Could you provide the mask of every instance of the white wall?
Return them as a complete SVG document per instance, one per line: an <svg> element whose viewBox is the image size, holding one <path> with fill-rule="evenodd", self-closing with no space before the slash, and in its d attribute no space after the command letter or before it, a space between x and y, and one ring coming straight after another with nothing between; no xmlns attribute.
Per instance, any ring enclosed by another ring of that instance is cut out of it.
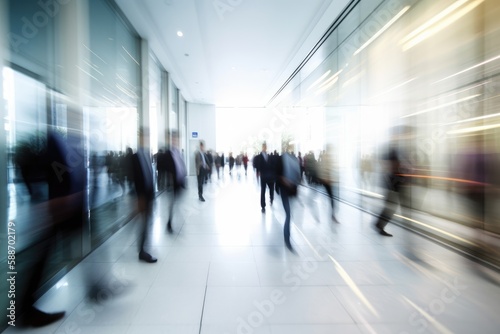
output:
<svg viewBox="0 0 500 334"><path fill-rule="evenodd" d="M196 175L194 160L194 155L195 151L199 146L199 140L204 140L206 149L208 150L216 148L216 114L214 105L187 103L187 129L186 133L187 153L187 160L189 175ZM192 133L197 131L198 135L198 138L193 138Z"/></svg>

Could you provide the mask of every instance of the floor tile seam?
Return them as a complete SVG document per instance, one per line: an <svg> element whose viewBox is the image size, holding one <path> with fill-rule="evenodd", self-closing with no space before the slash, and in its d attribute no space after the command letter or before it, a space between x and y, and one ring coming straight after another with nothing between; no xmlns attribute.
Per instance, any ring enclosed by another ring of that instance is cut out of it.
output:
<svg viewBox="0 0 500 334"><path fill-rule="evenodd" d="M329 286L328 289L335 299L343 309L349 316L354 323L355 324L364 324L367 322L359 322L357 319L356 315L356 311L350 311L349 306L346 301L347 298L339 298L342 296L338 296L333 289L336 286Z"/></svg>
<svg viewBox="0 0 500 334"><path fill-rule="evenodd" d="M200 317L199 323L199 327L198 334L200 334L202 333L203 323L204 314L207 296L208 287L208 283L210 275L211 262L210 264L210 261L208 267L207 272L207 276L205 282L205 288L204 293L203 300Z"/></svg>

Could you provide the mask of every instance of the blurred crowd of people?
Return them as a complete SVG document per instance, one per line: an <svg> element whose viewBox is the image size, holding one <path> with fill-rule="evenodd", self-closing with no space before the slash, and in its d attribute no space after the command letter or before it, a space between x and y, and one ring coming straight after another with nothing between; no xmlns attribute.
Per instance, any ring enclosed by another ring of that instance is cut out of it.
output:
<svg viewBox="0 0 500 334"><path fill-rule="evenodd" d="M148 147L149 133L148 128L140 128L139 143L136 153L129 147L123 152L110 151L102 158L93 153L89 160L92 182L88 182L82 140L75 131L62 134L52 131L48 134L41 165L45 167L48 192L49 223L36 247L36 256L30 259L31 266L27 275L21 306L31 325L42 326L64 317L64 312L54 313L45 313L34 307L36 292L41 285L43 272L55 243L56 236L62 233L71 234L80 234L88 208L85 193L87 184L93 184L100 175L107 175L107 183L119 185L124 195L126 190L135 192L140 230L138 237L138 260L154 264L158 259L147 249L156 191L167 190L171 197L168 203L167 233L172 233L176 222L176 205L187 186L186 178L188 174L183 152L179 146L179 133L175 131L165 134L169 144L152 155ZM267 207L273 205L277 196L281 197L285 218L283 225L284 244L290 251L294 251L291 240L292 201L299 194L301 185L324 191L330 207L329 215L333 222L339 223L336 213L338 209L339 171L338 155L332 144L327 144L318 157L311 151L304 154L297 152L292 141L285 144L280 155L277 151L268 152L267 144L263 143L260 151L251 158L244 151L235 156L230 151L227 158L224 153L206 149L204 141L200 141L198 149L193 153L199 201L205 202L204 186L212 181L213 170L217 175L217 180L223 178L226 164L230 176L239 179L248 173L248 164L253 167L260 190L260 210L265 215ZM426 186L427 175L418 170L427 161L425 155L415 151L415 130L411 127L399 127L392 130L390 138L377 157L365 154L361 156L359 164L360 185L365 188L373 188L373 176L377 171L381 181L378 190L383 191L380 211L371 226L382 236L393 237L386 229L398 208L404 216L410 216L407 212L418 200L412 202L410 192L412 185L416 183ZM475 141L460 155L456 155L457 166L453 180L462 190L462 194L472 204L471 213L479 220L483 218L485 211L485 188L496 181L486 176L499 175L492 168L498 165L495 156L485 151L483 143ZM25 159L16 157L27 187L33 194L28 176L32 174L32 170L22 170Z"/></svg>

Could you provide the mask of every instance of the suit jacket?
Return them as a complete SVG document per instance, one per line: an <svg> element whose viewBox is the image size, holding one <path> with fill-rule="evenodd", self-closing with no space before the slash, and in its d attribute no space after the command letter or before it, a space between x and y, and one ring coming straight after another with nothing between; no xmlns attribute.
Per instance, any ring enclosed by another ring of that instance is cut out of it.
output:
<svg viewBox="0 0 500 334"><path fill-rule="evenodd" d="M186 168L184 162L180 156L180 152L177 152L178 156L178 164L182 164L182 166L176 165L174 155L175 154L171 149L164 153L165 157L165 162L167 173L172 177L174 188L185 187Z"/></svg>
<svg viewBox="0 0 500 334"><path fill-rule="evenodd" d="M260 174L261 179L265 180L274 181L276 177L276 161L275 157L268 154L267 155L267 160L266 160L261 152L260 154L256 156L256 162L255 166L257 170Z"/></svg>
<svg viewBox="0 0 500 334"><path fill-rule="evenodd" d="M280 192L286 192L288 196L293 196L297 195L297 189L300 182L300 166L299 162L297 158L288 153L284 153L281 157L276 158L276 170L277 180L276 182Z"/></svg>
<svg viewBox="0 0 500 334"><path fill-rule="evenodd" d="M207 165L208 167L208 160L204 152L202 152L199 150L197 150L195 154L195 160L196 172L198 176L200 174L200 170L203 166L203 162L201 156L201 154L203 154L205 158L205 162Z"/></svg>

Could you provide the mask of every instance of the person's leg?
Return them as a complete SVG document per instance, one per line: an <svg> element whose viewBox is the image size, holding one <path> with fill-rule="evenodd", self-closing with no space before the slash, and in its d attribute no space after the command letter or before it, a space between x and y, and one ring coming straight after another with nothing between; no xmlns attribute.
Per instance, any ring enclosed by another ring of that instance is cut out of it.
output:
<svg viewBox="0 0 500 334"><path fill-rule="evenodd" d="M272 181L268 181L267 184L269 188L270 194L270 203L272 206L274 199L274 193L275 183Z"/></svg>
<svg viewBox="0 0 500 334"><path fill-rule="evenodd" d="M375 223L376 228L380 231L380 234L388 236L393 236L384 231L386 226L391 219L395 211L395 207L394 203L397 201L398 193L394 191L387 191L386 198L384 204L384 208L381 213L380 212L376 225Z"/></svg>
<svg viewBox="0 0 500 334"><path fill-rule="evenodd" d="M261 177L260 181L261 185L261 207L262 211L265 211L265 205L266 207L265 198L266 187L267 185L266 180L265 180Z"/></svg>
<svg viewBox="0 0 500 334"><path fill-rule="evenodd" d="M332 216L333 214L334 205L333 192L332 185L331 185L327 182L322 182L322 184L324 187L327 193L330 200L330 204L332 209Z"/></svg>
<svg viewBox="0 0 500 334"><path fill-rule="evenodd" d="M281 189L281 196L284 209L286 214L284 226L284 238L285 244L287 248L291 249L290 236L290 227L291 215L289 199L288 193L283 189Z"/></svg>
<svg viewBox="0 0 500 334"><path fill-rule="evenodd" d="M177 199L179 192L179 187L175 185L174 186L173 190L169 203L168 202L169 217L167 223L167 230L170 234L172 231L172 225L173 213L175 205L174 205Z"/></svg>
<svg viewBox="0 0 500 334"><path fill-rule="evenodd" d="M145 252L144 248L145 248L146 239L147 235L148 215L146 213L147 210L141 213L140 214L140 223L139 221L140 227L140 233L139 231L140 241L138 247L139 254Z"/></svg>
<svg viewBox="0 0 500 334"><path fill-rule="evenodd" d="M198 191L199 199L201 200L203 197L203 189L204 177L203 168L200 168L200 170L197 178L198 184Z"/></svg>
<svg viewBox="0 0 500 334"><path fill-rule="evenodd" d="M141 226L139 249L139 259L145 261L149 263L153 263L158 260L152 256L147 252L145 251L145 247L150 228L151 217L153 210L153 205L152 200L147 200L146 207L144 211L142 212Z"/></svg>

